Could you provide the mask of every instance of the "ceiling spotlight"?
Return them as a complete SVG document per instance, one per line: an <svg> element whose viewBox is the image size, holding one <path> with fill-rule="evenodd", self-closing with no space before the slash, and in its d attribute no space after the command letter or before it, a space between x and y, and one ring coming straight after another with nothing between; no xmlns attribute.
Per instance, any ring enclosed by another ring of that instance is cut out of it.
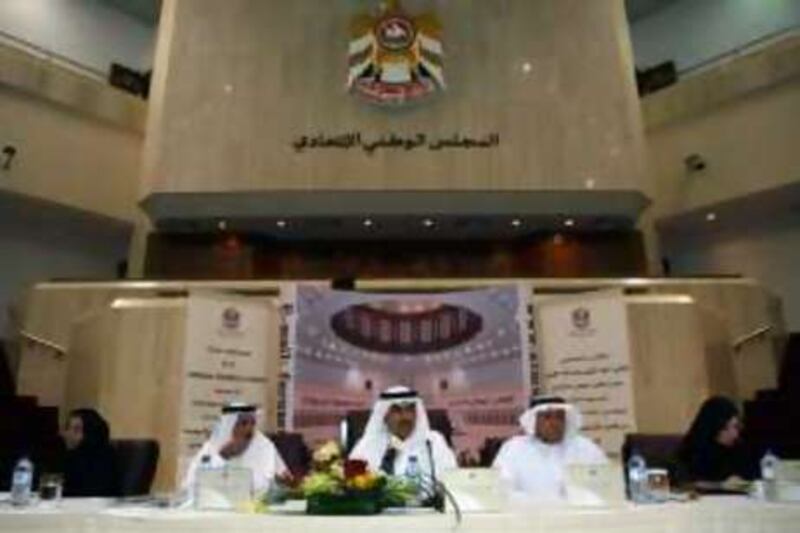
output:
<svg viewBox="0 0 800 533"><path fill-rule="evenodd" d="M515 228L517 228L521 226L522 225L522 221L520 219L516 218L511 221L511 226Z"/></svg>
<svg viewBox="0 0 800 533"><path fill-rule="evenodd" d="M373 226L374 224L373 220L369 218L367 218L363 220L363 226L368 228Z"/></svg>
<svg viewBox="0 0 800 533"><path fill-rule="evenodd" d="M573 227L575 224L575 220L571 218L569 218L564 221L564 226L569 227Z"/></svg>
<svg viewBox="0 0 800 533"><path fill-rule="evenodd" d="M281 219L276 222L276 226L279 228L284 228L287 226L287 222L286 221Z"/></svg>
<svg viewBox="0 0 800 533"><path fill-rule="evenodd" d="M591 178L589 178L585 180L585 188L591 190L595 188L595 180Z"/></svg>
<svg viewBox="0 0 800 533"><path fill-rule="evenodd" d="M716 213L712 212L710 212L706 214L706 221L711 222L713 222L717 220L717 216Z"/></svg>
<svg viewBox="0 0 800 533"><path fill-rule="evenodd" d="M530 73L532 70L532 65L531 63L526 61L522 64L521 69L523 73Z"/></svg>
<svg viewBox="0 0 800 533"><path fill-rule="evenodd" d="M217 227L219 231L226 231L227 229L227 221L223 219L224 220L219 220L217 224Z"/></svg>
<svg viewBox="0 0 800 533"><path fill-rule="evenodd" d="M434 226L435 225L435 221L434 220L430 218L425 218L422 223L426 228L430 228Z"/></svg>

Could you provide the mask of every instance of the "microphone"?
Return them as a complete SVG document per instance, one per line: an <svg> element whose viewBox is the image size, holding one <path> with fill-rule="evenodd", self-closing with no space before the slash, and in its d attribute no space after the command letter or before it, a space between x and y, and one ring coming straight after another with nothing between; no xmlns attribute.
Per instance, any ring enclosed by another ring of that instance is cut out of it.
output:
<svg viewBox="0 0 800 533"><path fill-rule="evenodd" d="M462 513L459 505L455 497L444 484L437 479L436 470L436 465L431 443L430 439L426 439L426 448L431 469L430 475L429 475L432 492L431 496L427 503L433 507L438 512L445 513L445 501L449 500L453 508L456 520L456 524L460 525L462 518Z"/></svg>
<svg viewBox="0 0 800 533"><path fill-rule="evenodd" d="M438 481L436 471L436 465L431 441L428 437L425 442L430 466L431 470L430 475L433 492L430 499L430 504L437 512L444 513L445 511L445 493L443 484Z"/></svg>

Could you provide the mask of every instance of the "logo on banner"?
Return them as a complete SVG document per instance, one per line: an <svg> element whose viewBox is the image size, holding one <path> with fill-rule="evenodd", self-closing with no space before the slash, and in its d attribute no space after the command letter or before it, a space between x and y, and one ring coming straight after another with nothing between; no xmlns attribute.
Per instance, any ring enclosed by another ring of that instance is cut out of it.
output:
<svg viewBox="0 0 800 533"><path fill-rule="evenodd" d="M241 313L235 307L227 307L222 314L222 326L223 330L231 333L239 331L241 327Z"/></svg>
<svg viewBox="0 0 800 533"><path fill-rule="evenodd" d="M592 321L590 310L584 307L578 307L571 312L571 319L573 327L573 334L582 335L590 335L595 331L591 329Z"/></svg>
<svg viewBox="0 0 800 533"><path fill-rule="evenodd" d="M349 71L347 85L351 92L371 102L384 105L401 105L417 101L440 91L446 87L442 66L443 50L441 42L441 24L433 12L410 17L401 7L399 0L391 0L383 5L379 15L361 14L354 17L351 26L351 40L349 46Z"/></svg>

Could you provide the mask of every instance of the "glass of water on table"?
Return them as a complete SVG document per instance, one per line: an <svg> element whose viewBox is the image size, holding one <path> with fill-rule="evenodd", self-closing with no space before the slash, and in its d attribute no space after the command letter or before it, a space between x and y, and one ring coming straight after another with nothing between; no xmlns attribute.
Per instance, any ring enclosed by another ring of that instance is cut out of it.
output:
<svg viewBox="0 0 800 533"><path fill-rule="evenodd" d="M63 474L57 473L44 473L40 476L39 485L39 500L44 505L56 505L61 501L63 488Z"/></svg>

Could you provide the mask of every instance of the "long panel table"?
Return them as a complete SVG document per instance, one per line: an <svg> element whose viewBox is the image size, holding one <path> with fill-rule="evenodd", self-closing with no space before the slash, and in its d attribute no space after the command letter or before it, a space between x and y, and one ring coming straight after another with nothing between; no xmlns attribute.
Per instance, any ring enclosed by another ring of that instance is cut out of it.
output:
<svg viewBox="0 0 800 533"><path fill-rule="evenodd" d="M465 514L459 526L453 516L423 512L393 513L368 517L329 517L307 516L298 511L277 509L269 514L239 514L139 507L126 507L93 500L65 500L57 508L40 508L16 509L6 505L0 506L0 532L29 533L158 533L207 532L350 533L373 531L398 532L543 532L567 533L591 531L607 532L666 533L717 532L722 533L772 533L800 531L800 505L767 503L736 497L708 498L690 503L640 506L628 505L616 508L548 508L530 509L524 512L483 513Z"/></svg>

